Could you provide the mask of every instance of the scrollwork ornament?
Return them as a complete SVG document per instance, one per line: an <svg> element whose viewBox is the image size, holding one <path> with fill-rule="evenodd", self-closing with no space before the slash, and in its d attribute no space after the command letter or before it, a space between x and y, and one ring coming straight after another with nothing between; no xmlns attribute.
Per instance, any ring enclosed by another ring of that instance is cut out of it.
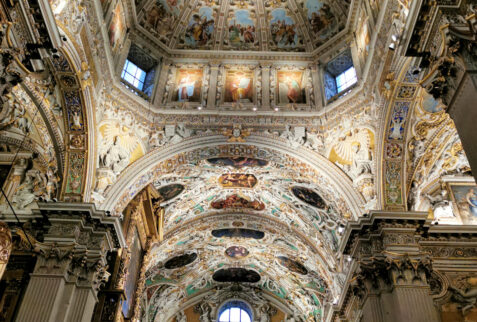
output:
<svg viewBox="0 0 477 322"><path fill-rule="evenodd" d="M7 224L3 222L0 222L0 279L5 269L12 250L12 236L9 228Z"/></svg>

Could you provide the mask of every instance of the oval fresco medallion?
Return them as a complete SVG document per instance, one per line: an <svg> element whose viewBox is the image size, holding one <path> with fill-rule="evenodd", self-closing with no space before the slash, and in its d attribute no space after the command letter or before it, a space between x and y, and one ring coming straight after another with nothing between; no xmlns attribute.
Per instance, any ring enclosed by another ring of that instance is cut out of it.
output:
<svg viewBox="0 0 477 322"><path fill-rule="evenodd" d="M308 274L308 270L304 267L304 265L296 261L284 256L278 256L278 259L281 265L285 267L291 271L302 275L306 275Z"/></svg>
<svg viewBox="0 0 477 322"><path fill-rule="evenodd" d="M224 269L221 269L215 272L212 277L215 281L219 282L248 283L255 283L260 281L261 277L257 272L243 268L228 268Z"/></svg>
<svg viewBox="0 0 477 322"><path fill-rule="evenodd" d="M182 267L187 265L191 263L197 259L197 253L187 253L189 254L185 254L173 257L166 261L167 262L163 266L167 269L174 269Z"/></svg>
<svg viewBox="0 0 477 322"><path fill-rule="evenodd" d="M218 180L219 184L224 188L252 188L257 184L257 180L255 176L252 174L229 173L228 173L221 175Z"/></svg>
<svg viewBox="0 0 477 322"><path fill-rule="evenodd" d="M183 185L179 184L171 184L169 185L168 185L157 188L157 190L160 196L159 198L160 202L168 201L169 200L176 197L177 196L184 191L185 187Z"/></svg>
<svg viewBox="0 0 477 322"><path fill-rule="evenodd" d="M212 235L217 238L225 237L232 238L247 238L260 239L264 238L265 233L261 231L243 228L222 228L224 229L220 229L212 230Z"/></svg>
<svg viewBox="0 0 477 322"><path fill-rule="evenodd" d="M257 200L250 201L237 195L238 194L234 194L229 196L224 199L211 202L211 207L215 209L225 209L230 208L234 209L241 208L257 210L259 211L265 209L265 204Z"/></svg>
<svg viewBox="0 0 477 322"><path fill-rule="evenodd" d="M267 165L268 161L265 160L246 157L218 157L214 158L210 158L206 160L212 165L223 166L230 166L234 168L239 169L247 167L262 167Z"/></svg>
<svg viewBox="0 0 477 322"><path fill-rule="evenodd" d="M322 197L312 190L308 188L297 186L293 186L291 189L293 194L299 199L304 202L312 206L322 209L326 208L326 205Z"/></svg>
<svg viewBox="0 0 477 322"><path fill-rule="evenodd" d="M240 259L244 258L249 255L249 251L244 247L240 246L231 246L225 250L225 254L229 257L236 259Z"/></svg>

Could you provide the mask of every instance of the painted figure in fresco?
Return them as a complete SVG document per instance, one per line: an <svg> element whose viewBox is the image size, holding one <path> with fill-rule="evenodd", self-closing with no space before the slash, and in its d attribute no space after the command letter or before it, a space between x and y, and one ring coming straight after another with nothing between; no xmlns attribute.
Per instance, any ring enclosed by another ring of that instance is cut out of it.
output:
<svg viewBox="0 0 477 322"><path fill-rule="evenodd" d="M256 200L252 201L248 201L247 199L237 196L239 195L234 194L227 197L226 199L215 201L211 203L211 207L215 209L240 208L247 208L255 210L262 210L266 207L265 206L262 202Z"/></svg>
<svg viewBox="0 0 477 322"><path fill-rule="evenodd" d="M171 199L179 195L185 188L183 185L179 184L172 184L158 188L158 190L160 202L163 202Z"/></svg>
<svg viewBox="0 0 477 322"><path fill-rule="evenodd" d="M190 76L188 75L187 75L180 80L178 87L178 101L188 101L190 97L194 96L195 82L190 80Z"/></svg>
<svg viewBox="0 0 477 322"><path fill-rule="evenodd" d="M109 35L111 47L114 49L116 48L125 28L124 23L124 12L121 4L119 2L114 11L112 20L109 27Z"/></svg>
<svg viewBox="0 0 477 322"><path fill-rule="evenodd" d="M226 173L219 178L219 183L225 188L231 188L235 187L242 188L252 188L257 184L257 180L255 176L251 174Z"/></svg>
<svg viewBox="0 0 477 322"><path fill-rule="evenodd" d="M301 91L300 86L296 80L289 77L287 77L285 82L288 88L287 95L287 97L289 101L289 103L297 103L297 102L300 98Z"/></svg>
<svg viewBox="0 0 477 322"><path fill-rule="evenodd" d="M296 25L294 21L290 17L286 15L286 11L283 9L277 9L272 12L273 19L270 22L270 27L272 38L274 42L277 46L281 48L290 47L295 47L297 43Z"/></svg>
<svg viewBox="0 0 477 322"><path fill-rule="evenodd" d="M248 96L248 94L251 89L251 79L246 77L241 77L232 84L232 100L235 102L245 99L249 101Z"/></svg>
<svg viewBox="0 0 477 322"><path fill-rule="evenodd" d="M192 21L189 25L186 31L186 37L194 44L200 46L207 44L211 36L214 23L214 19L209 19L204 14L202 17L195 13L192 17Z"/></svg>
<svg viewBox="0 0 477 322"><path fill-rule="evenodd" d="M308 271L302 264L287 257L281 256L278 257L278 258L281 265L282 265L291 271L302 275L307 275Z"/></svg>
<svg viewBox="0 0 477 322"><path fill-rule="evenodd" d="M240 246L231 246L225 251L227 255L228 256L234 258L240 259L245 257L249 255L249 251L245 248Z"/></svg>
<svg viewBox="0 0 477 322"><path fill-rule="evenodd" d="M210 163L214 165L225 166L231 166L235 168L240 169L246 167L260 167L264 166L268 164L268 161L259 159L244 157L221 157L217 158L213 158L206 160Z"/></svg>
<svg viewBox="0 0 477 322"><path fill-rule="evenodd" d="M229 22L229 38L230 42L234 45L249 44L253 44L255 40L255 28L254 23L252 19L250 19L250 12L247 10L239 10L235 12L235 18Z"/></svg>
<svg viewBox="0 0 477 322"><path fill-rule="evenodd" d="M404 122L403 118L399 117L401 116L397 116L393 118L392 123L392 131L388 138L398 140L402 139L401 129Z"/></svg>
<svg viewBox="0 0 477 322"><path fill-rule="evenodd" d="M159 2L156 6L155 4L148 12L147 11L146 22L156 31L162 16L164 15L165 11L161 4Z"/></svg>
<svg viewBox="0 0 477 322"><path fill-rule="evenodd" d="M468 204L470 212L472 215L477 217L477 196L474 189L470 189L468 193L466 195L466 200Z"/></svg>
<svg viewBox="0 0 477 322"><path fill-rule="evenodd" d="M70 128L73 130L81 130L82 128L81 116L79 112L78 111L74 111L72 115L72 120Z"/></svg>
<svg viewBox="0 0 477 322"><path fill-rule="evenodd" d="M317 33L326 28L332 23L333 17L330 6L326 4L323 4L323 5L319 10L318 12L313 12L311 17L309 20L312 28L315 33Z"/></svg>
<svg viewBox="0 0 477 322"><path fill-rule="evenodd" d="M317 193L312 190L308 188L302 187L298 187L294 186L296 187L292 187L292 191L295 196L299 199L315 207L323 209L326 208L326 205L322 198Z"/></svg>
<svg viewBox="0 0 477 322"><path fill-rule="evenodd" d="M169 31L171 31L177 18L178 13L173 9L177 8L177 0L172 1L168 0L167 2L163 3L157 1L146 13L145 18L145 26L149 27L152 31L156 32L161 35L165 35ZM170 8L166 8L167 5Z"/></svg>
<svg viewBox="0 0 477 322"><path fill-rule="evenodd" d="M279 20L272 24L272 33L274 41L277 45L281 45L284 47L289 46L293 46L295 42L295 24L288 24L283 20Z"/></svg>
<svg viewBox="0 0 477 322"><path fill-rule="evenodd" d="M242 41L246 43L253 43L255 38L254 34L256 29L252 26L242 26L239 24L235 24L234 22L229 28L229 33L230 41L234 43L237 43Z"/></svg>

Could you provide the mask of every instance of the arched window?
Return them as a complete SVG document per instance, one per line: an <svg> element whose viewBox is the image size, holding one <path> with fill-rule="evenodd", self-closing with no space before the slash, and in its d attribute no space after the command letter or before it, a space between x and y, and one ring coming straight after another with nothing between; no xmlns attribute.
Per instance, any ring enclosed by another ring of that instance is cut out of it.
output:
<svg viewBox="0 0 477 322"><path fill-rule="evenodd" d="M219 317L218 322L252 322L252 316L251 311L248 305L241 301L231 301L224 304L219 311Z"/></svg>

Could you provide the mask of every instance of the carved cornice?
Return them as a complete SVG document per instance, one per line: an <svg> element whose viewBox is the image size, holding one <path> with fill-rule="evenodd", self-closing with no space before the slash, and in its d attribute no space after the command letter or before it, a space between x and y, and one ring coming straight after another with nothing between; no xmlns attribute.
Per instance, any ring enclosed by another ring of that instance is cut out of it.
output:
<svg viewBox="0 0 477 322"><path fill-rule="evenodd" d="M356 221L348 222L348 224L340 247L340 251L345 254L351 254L353 255L361 241L371 242L372 239L381 238L383 244L392 245L408 245L415 244L415 240L404 237L427 229L431 226L432 219L428 218L428 214L423 212L412 212L372 211ZM401 236L395 236L387 235L388 232L395 232Z"/></svg>
<svg viewBox="0 0 477 322"><path fill-rule="evenodd" d="M58 238L62 238L68 240L72 243L77 242L81 244L81 235L79 232L88 227L93 230L105 234L107 246L109 250L125 247L126 243L121 226L119 217L113 217L103 210L97 210L94 204L90 203L49 202L51 203L38 203L37 208L25 210L20 216L21 221L36 220L40 219L45 222L42 227L46 234L54 232L50 237L45 237L44 242L54 242ZM6 222L12 225L16 224L16 220L10 209L6 209L3 214ZM48 232L49 229L53 229L52 231ZM57 228L62 231L55 230Z"/></svg>

